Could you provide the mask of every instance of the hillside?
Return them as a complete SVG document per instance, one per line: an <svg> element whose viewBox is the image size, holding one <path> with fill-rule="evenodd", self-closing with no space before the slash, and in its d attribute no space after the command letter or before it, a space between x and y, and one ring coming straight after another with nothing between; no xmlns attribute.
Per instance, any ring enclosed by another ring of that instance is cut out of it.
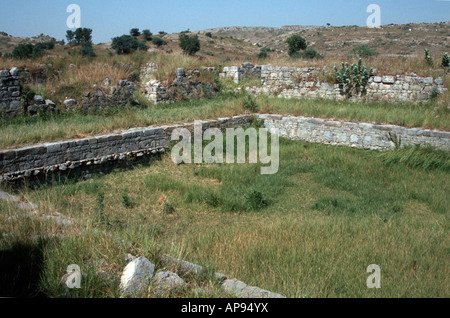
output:
<svg viewBox="0 0 450 318"><path fill-rule="evenodd" d="M194 34L198 34L201 42L201 50L197 55L206 58L220 61L227 60L253 60L259 52L261 47L267 47L275 51L270 54L273 59L285 57L287 49L286 39L293 34L300 34L307 40L309 47L313 48L326 58L346 58L352 49L360 45L367 45L376 50L380 56L391 57L422 57L425 48L429 49L431 53L441 57L444 52L450 51L450 21L438 23L427 23L396 25L385 25L378 29L355 26L328 27L316 26L254 27L224 27L190 32ZM54 38L43 35L27 38L15 37L0 31L0 53L11 53L13 48L20 43L33 43L47 41ZM179 32L163 36L168 44L160 48L150 44L149 52L168 52L174 54L181 54L181 50L178 45ZM97 45L97 50L103 51L110 47L110 43ZM212 37L205 36L210 32Z"/></svg>
<svg viewBox="0 0 450 318"><path fill-rule="evenodd" d="M41 42L56 41L58 41L56 39L47 35L41 34L37 36L31 37L15 37L4 32L0 31L0 52L5 53L10 53L13 51L14 47L20 44L32 43L33 44Z"/></svg>
<svg viewBox="0 0 450 318"><path fill-rule="evenodd" d="M278 28L264 27L225 27L200 31L204 34L208 32L220 37L232 37L245 43L257 44L281 51L286 51L287 46L285 42L288 37L294 34L300 34L308 41L309 45L326 57L346 57L349 51L356 46L364 44L376 49L381 55L394 56L408 56L423 55L424 48L429 48L439 55L450 50L450 21L439 23L429 23L397 25L385 25L378 29L356 26L328 27L306 26L286 26Z"/></svg>

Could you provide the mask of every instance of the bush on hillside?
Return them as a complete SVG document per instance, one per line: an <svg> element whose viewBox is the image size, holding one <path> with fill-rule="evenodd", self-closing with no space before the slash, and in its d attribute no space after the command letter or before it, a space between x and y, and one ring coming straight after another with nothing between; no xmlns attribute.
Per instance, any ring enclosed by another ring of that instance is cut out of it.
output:
<svg viewBox="0 0 450 318"><path fill-rule="evenodd" d="M290 57L295 56L300 50L304 50L307 48L307 44L305 39L299 35L293 35L287 39L288 47L289 45L288 52Z"/></svg>
<svg viewBox="0 0 450 318"><path fill-rule="evenodd" d="M185 54L192 56L196 54L200 49L200 42L197 35L190 36L186 33L182 33L179 37L179 44Z"/></svg>

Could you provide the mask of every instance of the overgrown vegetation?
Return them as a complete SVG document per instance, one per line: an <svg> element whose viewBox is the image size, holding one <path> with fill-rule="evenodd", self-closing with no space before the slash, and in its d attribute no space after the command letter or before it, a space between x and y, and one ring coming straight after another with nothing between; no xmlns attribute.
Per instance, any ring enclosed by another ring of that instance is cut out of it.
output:
<svg viewBox="0 0 450 318"><path fill-rule="evenodd" d="M448 254L450 160L448 152L434 150L429 147L402 147L400 136L391 135L397 150L382 153L281 140L280 169L276 176L260 176L260 165L174 165L166 155L160 161L126 172L116 171L109 175L78 182L72 181L19 191L22 200L38 203L43 214L59 211L78 220L76 226L70 228L29 217L10 203L0 202L0 262L1 271L0 291L17 291L11 296L88 297L118 297L118 280L116 276L124 267L123 254L144 255L157 264L159 255L168 253L212 268L250 284L294 297L446 297L449 285L448 260L441 257ZM191 122L196 119L218 118L257 112L287 114L395 124L404 126L450 130L448 95L434 97L431 101L418 103L358 102L323 100L292 100L227 92L213 100L202 99L160 106L147 102L141 91L136 91L134 96L145 108L116 109L87 113L76 111L43 116L0 119L0 148L17 147L32 143L82 137L133 127ZM88 89L109 77L113 83L138 75L142 65L150 61L158 63L157 80L170 81L176 67L193 68L203 66L221 67L239 61L239 57L223 58L213 53L206 57L194 56L201 48L189 31L184 31L179 38L190 39L184 55L160 52L153 54L145 53L146 41L158 46L159 38L172 48L177 45L163 40L164 32L155 38L148 30L118 37L114 49L117 55L98 47L94 60L90 28L66 34L75 55L70 56L61 48L65 58L48 59L39 54L40 48L21 47L25 53L21 63L32 65L39 63L46 65L49 80L44 84L26 84L21 96L31 102L37 93L60 103L66 97L78 98ZM393 59L378 58L363 46L353 52L358 56L369 56L371 65L388 72L413 72L434 75L433 62L429 52L424 57ZM304 39L294 38L289 56L314 59L282 59L268 48L260 48L260 56L267 63L301 66L331 64L334 60L317 61L320 54L308 47ZM371 72L360 60L349 66L350 62L323 75L327 79L337 79L348 91L348 96L363 92ZM66 291L60 281L68 264L80 264L84 274L81 290ZM196 287L207 287L207 292L199 296L226 297L210 279L191 282L187 291L178 297L199 297ZM374 262L383 266L383 289L367 290L365 268ZM238 88L215 76L210 78L219 87ZM16 289L4 283L8 277L17 277ZM239 87L259 85L258 81L250 79ZM441 66L448 67L448 55L443 55ZM26 268L26 276L17 275L17 268ZM151 288L146 296L154 297Z"/></svg>
<svg viewBox="0 0 450 318"><path fill-rule="evenodd" d="M10 216L24 214L11 204L0 202L0 233L9 235L0 236L1 250L19 253L16 243L40 247L26 250L24 262L39 269L33 280L35 288L48 297L118 297L118 278L125 265L123 254L144 255L157 265L161 254L169 254L207 267L250 284L291 297L396 297L403 295L410 297L445 297L450 282L447 274L448 260L442 257L448 248L446 237L449 228L448 211L449 171L444 154L429 150L405 149L403 154L396 151L383 154L343 147L335 147L281 139L280 144L280 169L277 175L260 176L259 165L175 165L168 155L150 165L87 180L25 190L18 193L23 199L39 204L41 213L60 212L77 220L76 226L66 227L53 222L23 217L6 221ZM187 290L176 297L228 297L210 280L192 280ZM79 264L84 274L80 290L65 290L60 280L69 264ZM384 272L381 289L368 289L366 267L374 263L379 264ZM29 238L60 233L64 235L37 243ZM413 164L387 159L398 154L401 158L414 157ZM10 268L17 268L21 263L16 258L8 257ZM194 292L198 286L208 287L209 293L199 295ZM124 203L124 193L132 198L133 206ZM33 255L41 257L39 262L29 262ZM6 289L8 279L3 279L1 286ZM154 297L151 289L143 297ZM434 164L426 163L430 155Z"/></svg>
<svg viewBox="0 0 450 318"><path fill-rule="evenodd" d="M44 117L21 117L13 119L0 119L0 148L4 148L32 143L65 139L108 132L140 126L161 125L172 123L179 123L192 122L199 118L216 118L240 115L245 111L250 113L255 112L249 109L255 109L262 113L277 113L339 119L353 121L379 122L411 127L418 127L445 130L450 130L450 114L445 105L436 112L436 102L417 103L365 102L337 101L316 99L300 100L294 99L272 98L263 96L257 97L227 93L213 99L203 99L181 102L169 105L161 105L155 106L148 102L145 109L133 108L104 110L100 112L84 113L76 111L51 115ZM104 66L99 65L94 68L87 65L83 68L74 68L68 76L66 86L62 87L67 94L71 94L69 88L75 89L75 94L82 94L82 90L78 89L71 81L76 82L89 81L102 78ZM123 70L111 67L110 73L117 72L114 78L120 78L128 75L121 75ZM249 107L247 111L244 107Z"/></svg>
<svg viewBox="0 0 450 318"><path fill-rule="evenodd" d="M378 55L378 52L374 50L374 49L367 45L361 45L354 48L350 51L350 55L353 55L359 58L367 58Z"/></svg>
<svg viewBox="0 0 450 318"><path fill-rule="evenodd" d="M51 50L55 47L55 43L54 41L51 41L47 42L42 42L35 44L20 44L16 47L14 49L12 53L12 58L19 59L26 59L28 58L35 59L42 56L46 50Z"/></svg>

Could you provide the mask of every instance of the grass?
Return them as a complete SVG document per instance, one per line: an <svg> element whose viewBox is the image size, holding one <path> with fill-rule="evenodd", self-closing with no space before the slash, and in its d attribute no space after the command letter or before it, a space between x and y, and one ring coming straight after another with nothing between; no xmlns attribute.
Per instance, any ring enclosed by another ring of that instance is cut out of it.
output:
<svg viewBox="0 0 450 318"><path fill-rule="evenodd" d="M34 117L23 117L12 119L0 119L0 148L16 147L28 144L82 137L137 127L142 127L167 124L192 122L197 119L213 119L238 115L252 112L243 107L247 98L246 94L225 94L217 98L186 101L168 105L148 105L143 109L136 108L114 109L90 113L72 112ZM418 127L445 130L450 130L449 113L447 107L440 107L436 112L436 102L417 103L359 102L306 99L291 99L271 98L263 96L253 99L255 108L261 113L270 113L330 118L353 121L360 121L392 124L410 127Z"/></svg>
<svg viewBox="0 0 450 318"><path fill-rule="evenodd" d="M414 152L415 162L425 162L429 156L439 158L433 167L413 164L399 160L388 160L377 152L292 141L282 139L280 150L280 169L278 174L262 176L258 165L174 165L168 155L149 166L142 166L127 172L117 172L85 181L71 182L20 191L20 197L40 204L42 213L57 211L78 220L76 227L64 228L56 224L38 222L33 220L6 222L7 216L20 213L12 205L0 202L0 233L17 233L17 239L0 238L1 250L15 250L13 242L29 242L28 237L40 233L65 233L64 239L52 239L37 247L43 257L35 289L50 297L117 297L117 280L109 280L101 275L120 273L124 266L122 254L144 255L157 265L159 256L166 253L198 264L256 286L291 297L445 297L450 293L449 266L449 205L450 178L448 172L448 153ZM78 264L86 275L80 291L65 291L59 282L69 264ZM209 277L192 282L191 288L175 297L206 297L198 293L196 287L207 287L209 297L227 297ZM368 289L366 269L371 263L381 266L382 289ZM97 223L100 209L109 222ZM408 157L411 150L407 148L400 157ZM162 203L171 205L170 214ZM125 196L133 205L123 204ZM151 290L144 297L154 297Z"/></svg>

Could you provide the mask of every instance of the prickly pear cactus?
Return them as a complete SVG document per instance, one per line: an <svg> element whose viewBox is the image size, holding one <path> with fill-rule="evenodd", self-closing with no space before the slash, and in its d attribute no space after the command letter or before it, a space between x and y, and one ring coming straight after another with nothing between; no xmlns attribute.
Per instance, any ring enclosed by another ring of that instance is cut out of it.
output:
<svg viewBox="0 0 450 318"><path fill-rule="evenodd" d="M353 64L349 67L349 63L342 62L340 71L336 66L334 68L336 75L337 82L342 85L345 93L348 98L354 94L358 95L364 93L369 79L373 72L372 68L368 71L367 67L362 64L362 59L360 58L357 64Z"/></svg>

